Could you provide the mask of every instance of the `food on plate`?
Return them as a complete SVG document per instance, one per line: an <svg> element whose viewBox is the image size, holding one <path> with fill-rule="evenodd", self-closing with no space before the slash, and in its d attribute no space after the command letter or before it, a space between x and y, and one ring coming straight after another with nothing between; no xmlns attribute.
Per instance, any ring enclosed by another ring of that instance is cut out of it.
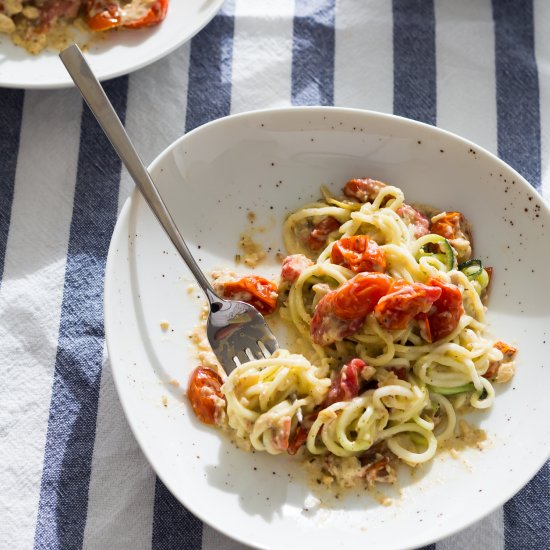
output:
<svg viewBox="0 0 550 550"><path fill-rule="evenodd" d="M63 49L72 39L72 29L98 32L113 29L137 29L156 25L166 17L169 0L0 0L0 32L9 35L14 44L23 47L32 54L37 54L48 46L58 50Z"/></svg>
<svg viewBox="0 0 550 550"><path fill-rule="evenodd" d="M239 276L221 272L213 274L215 289L224 297L243 300L257 307L262 313L283 318L295 329L297 336L291 351L281 349L269 358L242 363L227 376L211 355L201 355L206 361L192 373L187 394L199 420L229 430L242 446L272 454L299 454L315 467L318 481L344 487L394 482L398 463L413 466L431 461L439 449L461 438L468 444L480 443L483 431L471 428L458 416L471 409L490 409L495 397L493 384L508 382L514 374L516 349L508 343L489 337L485 321L487 296L493 270L473 256L472 229L463 214L406 203L401 189L373 179L352 179L343 187L343 198L334 198L323 188L324 199L293 212L284 223L284 241L289 255L283 260L278 284L256 275ZM209 369L208 383L203 373Z"/></svg>

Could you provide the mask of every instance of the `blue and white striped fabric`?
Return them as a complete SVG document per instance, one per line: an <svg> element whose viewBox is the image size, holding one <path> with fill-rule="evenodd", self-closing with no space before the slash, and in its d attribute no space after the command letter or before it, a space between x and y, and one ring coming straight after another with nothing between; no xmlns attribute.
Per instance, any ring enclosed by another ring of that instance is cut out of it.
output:
<svg viewBox="0 0 550 550"><path fill-rule="evenodd" d="M102 307L103 278L108 246L118 212L133 186L76 91L0 91L0 333L2 363L0 373L0 549L145 549L232 550L244 547L207 527L175 501L149 467L130 432L115 392L105 348ZM546 198L550 197L550 1L541 0L228 0L220 13L198 36L167 58L132 75L108 82L105 88L147 162L184 132L215 118L251 109L292 105L337 105L397 113L454 131L493 151L521 172ZM502 508L465 531L428 547L439 550L541 550L550 548L550 467L548 463L528 486Z"/></svg>

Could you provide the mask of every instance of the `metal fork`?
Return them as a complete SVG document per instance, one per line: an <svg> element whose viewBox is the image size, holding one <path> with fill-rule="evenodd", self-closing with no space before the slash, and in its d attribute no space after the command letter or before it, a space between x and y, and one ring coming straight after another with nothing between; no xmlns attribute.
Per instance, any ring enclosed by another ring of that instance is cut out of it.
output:
<svg viewBox="0 0 550 550"><path fill-rule="evenodd" d="M235 367L254 358L258 359L267 357L278 349L277 340L267 325L262 315L252 306L243 302L223 299L218 296L196 263L174 222L147 170L138 155L113 107L83 56L77 45L74 44L60 53L60 57L67 70L133 179L145 200L192 273L208 299L210 311L207 323L207 337L216 356L227 373L231 372Z"/></svg>

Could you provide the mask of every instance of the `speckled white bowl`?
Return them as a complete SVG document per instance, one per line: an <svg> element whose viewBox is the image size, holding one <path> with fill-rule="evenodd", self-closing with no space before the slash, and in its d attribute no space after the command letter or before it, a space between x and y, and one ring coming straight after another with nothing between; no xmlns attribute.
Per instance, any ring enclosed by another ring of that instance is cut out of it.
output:
<svg viewBox="0 0 550 550"><path fill-rule="evenodd" d="M489 320L493 334L519 347L517 375L510 384L498 389L494 409L476 418L492 440L486 450L465 450L457 460L443 455L411 477L404 472L398 490L389 490L395 501L391 507L380 506L371 496L358 492L311 509L310 492L300 465L287 457L273 457L260 453L248 454L235 448L215 430L199 425L181 395L189 373L195 365L187 335L197 323L202 298L197 288L189 292L191 276L137 192L125 206L114 233L108 259L105 299L107 341L117 389L131 428L153 468L171 491L193 513L222 532L254 547L275 549L302 548L331 549L350 545L389 550L416 548L468 526L507 500L536 473L550 453L550 369L544 365L549 353L550 297L547 289L550 212L523 178L500 160L470 142L436 128L389 115L334 108L297 108L244 114L215 121L184 136L160 155L150 168L182 232L205 271L233 264L239 233L251 225L246 215L249 210L256 212L260 239L272 252L258 271L269 276L279 271L275 255L281 246L281 222L287 213L319 195L319 185L328 184L337 192L350 177L369 176L402 187L408 200L464 212L474 226L476 256L495 269L491 293ZM169 321L170 330L162 332L160 321ZM182 388L169 383L177 379Z"/></svg>
<svg viewBox="0 0 550 550"><path fill-rule="evenodd" d="M170 3L167 17L160 25L143 29L119 32L97 33L88 37L79 35L76 31L73 38L86 43L85 56L97 78L103 80L126 74L146 66L167 55L200 31L215 15L221 8L224 0L177 0ZM72 87L74 84L55 51L46 50L37 55L29 54L25 49L15 46L7 35L2 33L0 37L0 86L9 88L48 89Z"/></svg>

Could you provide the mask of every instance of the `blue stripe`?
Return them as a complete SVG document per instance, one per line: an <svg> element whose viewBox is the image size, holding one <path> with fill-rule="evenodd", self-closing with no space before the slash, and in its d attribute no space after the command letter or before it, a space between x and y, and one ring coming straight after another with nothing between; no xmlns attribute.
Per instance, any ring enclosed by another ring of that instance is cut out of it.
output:
<svg viewBox="0 0 550 550"><path fill-rule="evenodd" d="M184 508L166 488L162 482L157 478L155 492L152 546L153 550L200 550L202 541L202 522Z"/></svg>
<svg viewBox="0 0 550 550"><path fill-rule="evenodd" d="M84 108L82 116L81 134L74 202L70 231L57 352L49 416L39 505L34 544L36 549L61 550L81 547L85 528L91 465L95 435L104 339L103 312L103 278L109 242L116 222L121 164L89 110ZM105 88L122 120L125 118L128 78L124 77L105 83Z"/></svg>
<svg viewBox="0 0 550 550"><path fill-rule="evenodd" d="M295 0L295 15L293 25L293 41L291 99L293 105L334 105L335 27L335 0L320 0L313 2L306 0Z"/></svg>
<svg viewBox="0 0 550 550"><path fill-rule="evenodd" d="M19 90L0 89L0 159L2 159L2 166L0 172L0 286L4 269L5 256L11 216L11 211L14 193L15 178L18 155L24 96L24 92Z"/></svg>
<svg viewBox="0 0 550 550"><path fill-rule="evenodd" d="M234 0L225 1L224 7L202 31L192 39L191 45L189 75L187 97L186 132L217 118L229 115L231 107L231 87L234 27ZM193 550L200 549L202 538L202 523L182 506L166 488L164 484L157 478L156 482L153 521L152 550L188 549Z"/></svg>
<svg viewBox="0 0 550 550"><path fill-rule="evenodd" d="M435 38L435 13L433 0L393 0L393 38L394 72L394 92L393 109L395 114L435 125L436 121L436 61Z"/></svg>
<svg viewBox="0 0 550 550"><path fill-rule="evenodd" d="M504 522L505 550L550 549L550 462L547 462L538 474L514 497L504 505Z"/></svg>
<svg viewBox="0 0 550 550"><path fill-rule="evenodd" d="M200 33L193 38L191 44L189 77L187 99L186 132L213 120L230 114L234 23L234 0L225 1L224 7Z"/></svg>
<svg viewBox="0 0 550 550"><path fill-rule="evenodd" d="M495 51L497 102L498 153L501 158L515 168L536 188L540 187L541 179L541 142L539 88L538 74L534 46L534 33L533 0L493 0L493 14L495 25Z"/></svg>
<svg viewBox="0 0 550 550"><path fill-rule="evenodd" d="M534 45L533 0L493 0L493 15L495 23L495 55L497 94L498 153L500 157L519 171L536 187L540 187L541 171L541 148L539 87ZM548 462L531 482L504 506L505 550L522 550L526 548L550 548L550 466Z"/></svg>

